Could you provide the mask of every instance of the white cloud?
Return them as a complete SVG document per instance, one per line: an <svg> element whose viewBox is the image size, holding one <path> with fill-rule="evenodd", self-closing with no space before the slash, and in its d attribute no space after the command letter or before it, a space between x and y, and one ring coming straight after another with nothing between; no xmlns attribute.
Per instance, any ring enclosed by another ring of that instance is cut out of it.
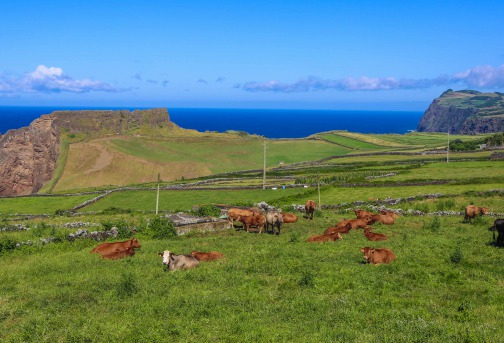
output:
<svg viewBox="0 0 504 343"><path fill-rule="evenodd" d="M241 85L234 86L250 92L282 92L286 93L318 91L331 89L345 91L371 91L388 90L411 89L422 89L437 86L447 86L455 84L461 84L471 88L485 89L486 88L504 88L504 65L496 68L489 66L479 66L451 76L447 75L440 75L435 78L429 79L399 79L394 77L380 78L375 78L364 76L357 78L347 78L334 80L321 78L312 76L305 78L293 83L284 83L274 80L263 82L247 82Z"/></svg>
<svg viewBox="0 0 504 343"><path fill-rule="evenodd" d="M43 65L39 65L33 72L26 73L20 77L14 78L0 77L0 92L14 93L31 92L57 93L62 92L83 93L93 91L117 92L122 90L118 89L107 83L87 79L77 80L72 78L64 73L62 69L57 67L47 67Z"/></svg>

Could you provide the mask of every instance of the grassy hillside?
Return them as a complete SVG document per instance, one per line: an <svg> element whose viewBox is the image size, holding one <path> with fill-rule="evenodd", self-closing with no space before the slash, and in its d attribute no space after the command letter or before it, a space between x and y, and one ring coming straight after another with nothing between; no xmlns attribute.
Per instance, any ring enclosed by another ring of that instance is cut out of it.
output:
<svg viewBox="0 0 504 343"><path fill-rule="evenodd" d="M190 148L179 138L139 139L114 138L79 143L90 157L73 155L79 144L71 144L62 180L70 187L71 169L80 174L79 168L103 177L123 160L122 173L115 171L124 181L135 165L158 165L199 161L223 173L190 180L162 181L162 187L178 187L160 191L160 211L165 212L189 211L196 205L222 204L245 205L266 201L298 215L298 222L284 225L279 236L228 230L154 239L149 223L155 218L156 183L139 184L127 190L113 192L72 214L66 211L103 193L9 198L0 198L0 341L13 342L106 342L154 342L170 340L180 342L377 342L504 342L504 333L500 330L504 309L502 249L494 246L490 227L495 219L504 217L504 161L489 160L490 152L453 154L447 164L445 155L358 155L379 150L369 146L374 143L355 137L352 150L319 140L268 141L268 189L262 191L262 141L255 139L219 140L206 147L212 151L206 154L200 137L183 138ZM373 224L374 230L388 236L388 241L372 242L365 239L361 230L352 231L340 241L316 244L305 242L310 235L319 234L343 218L353 218L355 207L377 211L376 205L406 211L392 226ZM64 237L80 229L103 230L113 224L126 229L125 237L133 227L142 246L133 257L115 261L103 260L89 252L98 242L83 238L70 242ZM176 253L189 253L193 250L223 252L224 260L203 263L195 270L164 272L158 252L168 249ZM391 248L398 257L391 265L364 265L360 248L365 246ZM294 211L290 205L318 199L317 182L323 210L317 210L313 221L303 218L303 213ZM489 207L491 214L466 223L461 213L467 204ZM396 138L410 141L413 146L437 145L440 141L422 134ZM254 157L259 170L243 172L238 162ZM346 157L325 160L321 163L291 164L339 154ZM12 242L33 241L34 245L15 247ZM42 244L39 238L55 237L54 243ZM401 203L389 204L383 200L401 198ZM72 181L84 189L87 185L76 178ZM299 187L271 190L283 184ZM30 230L11 231L20 224ZM44 213L49 216L26 216Z"/></svg>

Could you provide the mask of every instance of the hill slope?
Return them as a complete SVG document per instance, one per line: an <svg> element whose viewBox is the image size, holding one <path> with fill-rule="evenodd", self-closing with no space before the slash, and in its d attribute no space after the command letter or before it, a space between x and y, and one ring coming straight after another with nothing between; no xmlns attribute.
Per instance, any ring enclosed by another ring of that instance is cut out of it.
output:
<svg viewBox="0 0 504 343"><path fill-rule="evenodd" d="M453 91L450 89L445 92L438 98L433 101L422 117L417 128L418 132L447 132L459 134L468 134L491 133L504 131L504 94L500 93L483 93L476 91L469 90L463 91Z"/></svg>

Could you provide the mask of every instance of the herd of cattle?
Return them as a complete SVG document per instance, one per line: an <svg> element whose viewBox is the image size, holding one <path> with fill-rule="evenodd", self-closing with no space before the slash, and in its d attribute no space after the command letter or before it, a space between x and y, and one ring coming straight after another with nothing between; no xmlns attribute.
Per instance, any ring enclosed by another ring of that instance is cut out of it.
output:
<svg viewBox="0 0 504 343"><path fill-rule="evenodd" d="M340 220L333 226L326 229L322 235L314 235L308 238L306 242L324 242L342 239L342 234L347 234L352 230L362 229L364 237L371 241L383 241L389 239L386 235L374 232L372 225L376 223L387 225L392 225L399 216L397 213L383 210L378 213L374 213L360 209L353 210L357 218ZM259 233L268 232L279 235L283 223L294 223L299 219L296 215L275 210L263 212L257 209L250 209L230 208L228 212L228 219L233 229L235 221L241 222L244 230L250 232L251 228L256 228ZM208 252L193 251L189 254L183 255L167 251L157 254L163 258L164 270L176 270L197 267L201 261L212 261L224 257L222 253L214 251ZM90 252L100 254L102 258L113 260L135 255L135 249L142 248L137 239L132 239L121 242L101 243ZM391 263L397 256L389 249L364 247L359 250L364 254L365 262L373 264ZM469 221L474 218L489 213L488 208L468 205L465 211L464 220ZM495 231L499 233L495 245L504 247L504 219L496 219L493 226L488 230ZM313 220L313 215L317 205L313 200L308 200L305 206L305 218Z"/></svg>

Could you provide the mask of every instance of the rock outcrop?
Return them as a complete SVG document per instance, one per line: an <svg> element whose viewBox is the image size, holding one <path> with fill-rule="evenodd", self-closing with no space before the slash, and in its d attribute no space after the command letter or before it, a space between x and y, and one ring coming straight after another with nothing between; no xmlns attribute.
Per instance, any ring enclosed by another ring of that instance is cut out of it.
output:
<svg viewBox="0 0 504 343"><path fill-rule="evenodd" d="M504 94L498 93L483 93L476 91L456 91L448 90L438 98L434 100L425 112L418 125L417 131L422 132L449 132L455 134L468 134L491 133L500 132L504 131Z"/></svg>
<svg viewBox="0 0 504 343"><path fill-rule="evenodd" d="M83 134L97 136L115 134L113 135L130 134L141 128L156 128L174 125L170 120L166 109L149 109L130 111L126 110L116 111L109 110L97 111L86 110L76 111L56 111L33 121L30 126L8 131L0 137L0 196L25 195L35 193L41 189L43 185L53 177L59 152L62 134L72 135Z"/></svg>

